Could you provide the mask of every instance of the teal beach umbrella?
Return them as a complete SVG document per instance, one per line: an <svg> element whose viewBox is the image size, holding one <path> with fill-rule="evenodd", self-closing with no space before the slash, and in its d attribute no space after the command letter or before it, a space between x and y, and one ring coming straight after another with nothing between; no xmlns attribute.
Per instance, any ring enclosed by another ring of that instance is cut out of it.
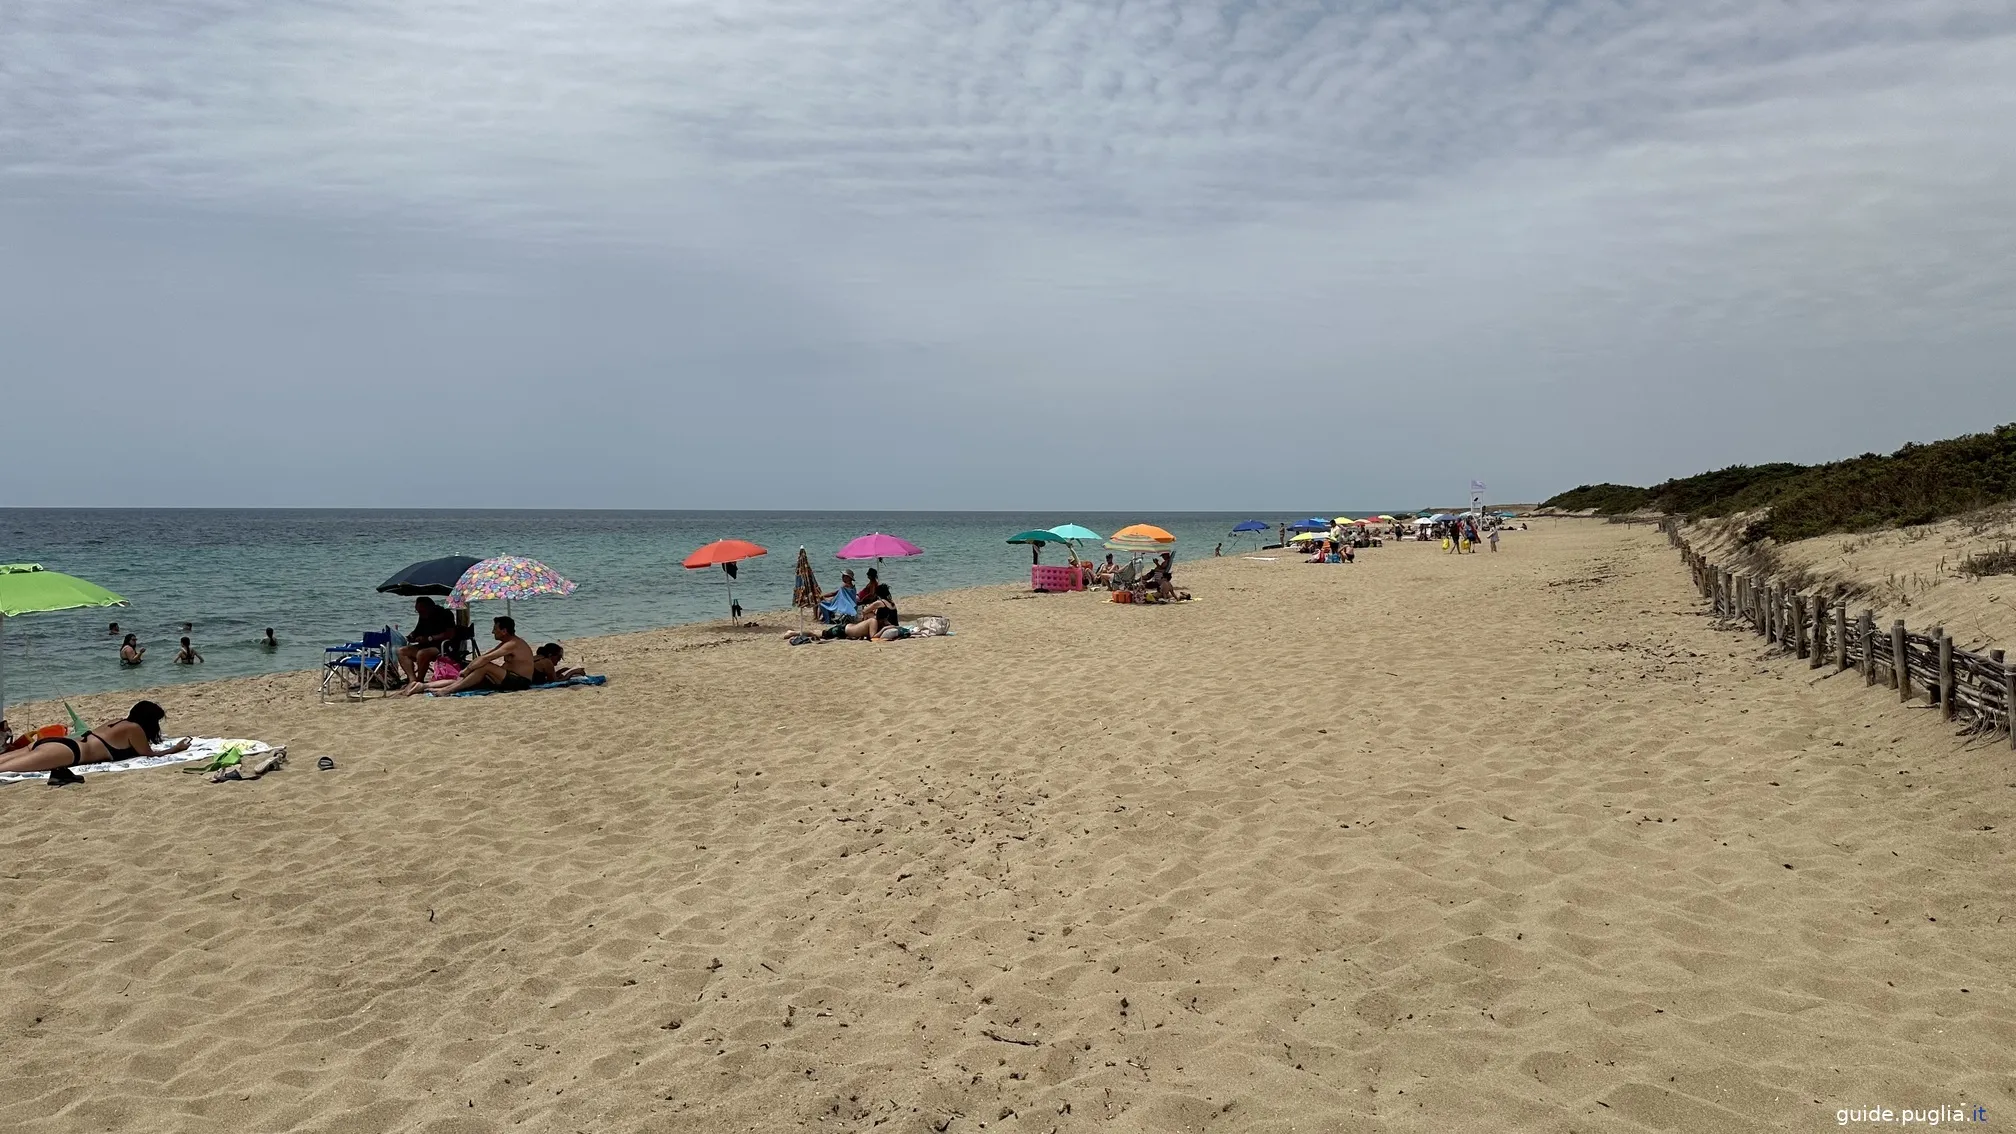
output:
<svg viewBox="0 0 2016 1134"><path fill-rule="evenodd" d="M1032 562L1040 564L1040 550L1046 543L1065 542L1063 537L1051 530L1031 529L1012 536L1005 542L1012 544L1028 544L1032 546Z"/></svg>
<svg viewBox="0 0 2016 1134"><path fill-rule="evenodd" d="M50 571L38 564L0 564L0 719L4 719L5 700L4 641L4 618L26 614L92 607L124 606L127 602L124 598L100 586L66 574Z"/></svg>

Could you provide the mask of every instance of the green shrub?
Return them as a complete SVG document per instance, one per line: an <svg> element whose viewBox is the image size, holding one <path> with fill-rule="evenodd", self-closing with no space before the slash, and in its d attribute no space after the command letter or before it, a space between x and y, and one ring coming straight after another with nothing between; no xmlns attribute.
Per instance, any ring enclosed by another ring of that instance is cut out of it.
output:
<svg viewBox="0 0 2016 1134"><path fill-rule="evenodd" d="M1603 514L1650 509L1697 519L1761 510L1764 514L1745 528L1746 542L1768 538L1786 542L1839 531L1926 523L2016 498L2016 423L1990 431L1923 445L1909 443L1890 456L1872 454L1816 466L1779 463L1728 468L1669 481L1648 489L1612 484L1586 485L1547 501L1546 505L1570 509L1593 508Z"/></svg>
<svg viewBox="0 0 2016 1134"><path fill-rule="evenodd" d="M1541 506L1571 511L1593 510L1605 515L1642 510L1649 505L1651 493L1645 488L1604 483L1592 485L1584 485L1557 495L1543 502Z"/></svg>

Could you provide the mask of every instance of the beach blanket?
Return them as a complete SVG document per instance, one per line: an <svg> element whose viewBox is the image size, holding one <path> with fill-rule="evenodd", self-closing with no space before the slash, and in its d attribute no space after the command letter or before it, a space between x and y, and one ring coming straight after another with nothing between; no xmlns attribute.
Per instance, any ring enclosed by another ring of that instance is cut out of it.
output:
<svg viewBox="0 0 2016 1134"><path fill-rule="evenodd" d="M238 746L248 764L255 757L273 750L276 746L257 740L224 738L191 738L190 749L171 755L138 757L127 760L78 765L72 770L85 777L103 773L154 768L200 761L208 762L232 746ZM29 781L47 782L46 772L0 772L0 784Z"/></svg>
<svg viewBox="0 0 2016 1134"><path fill-rule="evenodd" d="M572 686L599 686L606 683L606 675L581 675L562 681L535 685L524 691L536 691L556 689ZM507 691L491 688L467 690L446 695L453 697L470 697L502 694Z"/></svg>

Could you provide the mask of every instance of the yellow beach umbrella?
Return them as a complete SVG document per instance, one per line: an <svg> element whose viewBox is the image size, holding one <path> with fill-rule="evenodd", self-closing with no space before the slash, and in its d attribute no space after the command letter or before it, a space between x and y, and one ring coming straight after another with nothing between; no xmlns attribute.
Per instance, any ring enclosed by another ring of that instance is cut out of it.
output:
<svg viewBox="0 0 2016 1134"><path fill-rule="evenodd" d="M1325 533L1303 533L1290 538L1290 543L1298 543L1325 540L1329 538Z"/></svg>

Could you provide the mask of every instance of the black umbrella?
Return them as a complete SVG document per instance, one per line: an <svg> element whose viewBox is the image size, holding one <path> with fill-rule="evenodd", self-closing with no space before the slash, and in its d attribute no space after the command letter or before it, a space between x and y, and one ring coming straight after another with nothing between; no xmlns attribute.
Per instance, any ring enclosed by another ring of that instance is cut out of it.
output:
<svg viewBox="0 0 2016 1134"><path fill-rule="evenodd" d="M416 563L408 566L377 587L378 592L408 596L448 596L467 569L482 561L477 558L465 556L451 556Z"/></svg>

